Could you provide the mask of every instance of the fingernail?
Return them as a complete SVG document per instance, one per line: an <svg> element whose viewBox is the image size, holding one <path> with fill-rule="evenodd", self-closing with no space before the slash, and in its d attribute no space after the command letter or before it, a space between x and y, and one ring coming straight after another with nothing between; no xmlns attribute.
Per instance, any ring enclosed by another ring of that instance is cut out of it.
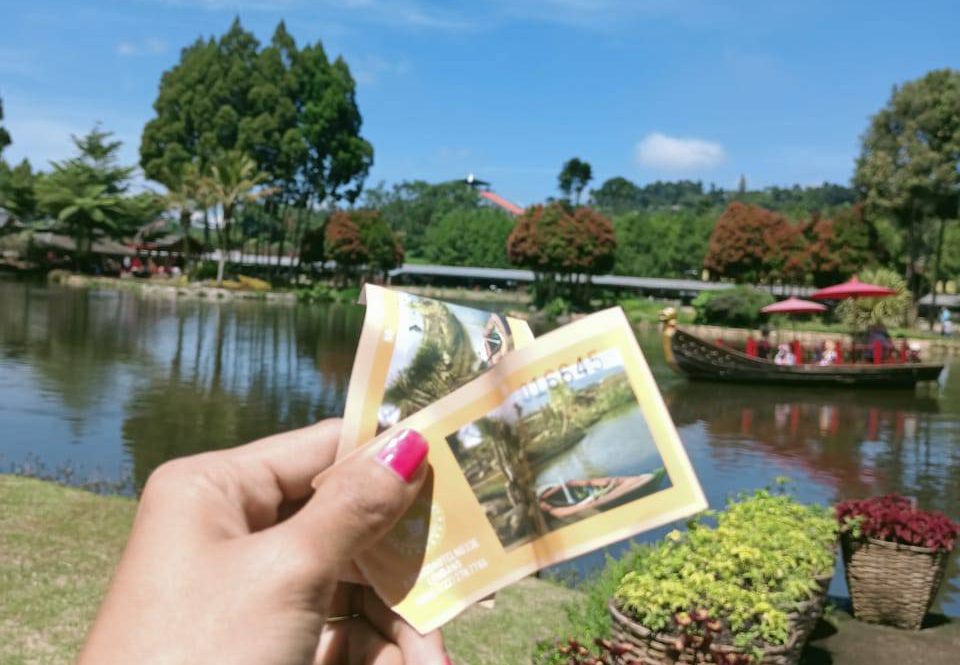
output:
<svg viewBox="0 0 960 665"><path fill-rule="evenodd" d="M450 657L445 655L444 665L453 665L452 661L451 661Z"/></svg>
<svg viewBox="0 0 960 665"><path fill-rule="evenodd" d="M400 432L385 445L378 453L376 457L377 461L392 470L406 483L410 483L427 455L428 449L428 443L417 431L407 429Z"/></svg>

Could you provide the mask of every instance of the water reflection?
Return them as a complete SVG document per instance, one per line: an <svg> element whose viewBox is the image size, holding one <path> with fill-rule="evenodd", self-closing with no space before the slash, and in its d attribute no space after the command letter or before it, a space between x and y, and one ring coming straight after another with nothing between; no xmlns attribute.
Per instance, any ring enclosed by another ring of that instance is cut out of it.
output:
<svg viewBox="0 0 960 665"><path fill-rule="evenodd" d="M82 473L114 476L132 473L137 487L164 459L232 445L341 413L362 315L360 307L347 305L319 308L272 306L261 303L208 303L142 299L126 293L49 289L0 282L0 390L5 434L0 440L0 456L9 464L17 464L34 454L52 469L70 462Z"/></svg>

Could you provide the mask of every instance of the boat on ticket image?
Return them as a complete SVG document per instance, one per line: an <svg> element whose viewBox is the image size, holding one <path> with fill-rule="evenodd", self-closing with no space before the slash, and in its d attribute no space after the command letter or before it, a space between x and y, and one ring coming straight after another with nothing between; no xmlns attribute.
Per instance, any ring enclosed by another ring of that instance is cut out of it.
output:
<svg viewBox="0 0 960 665"><path fill-rule="evenodd" d="M881 346L876 343L845 348L841 343L834 343L836 361L824 365L812 358L807 358L799 342L795 341L789 345L793 360L792 364L780 364L756 352L755 340L748 340L744 350L734 348L720 340L708 341L677 328L675 310L668 308L661 313L663 350L668 364L676 371L691 379L729 382L875 388L913 388L918 382L937 381L944 367L943 363L918 361L916 352L904 342L899 346Z"/></svg>
<svg viewBox="0 0 960 665"><path fill-rule="evenodd" d="M576 521L593 513L612 508L658 490L665 476L665 471L660 469L653 472L632 476L612 477L572 480L550 485L540 491L539 500L541 510L548 516L559 521Z"/></svg>

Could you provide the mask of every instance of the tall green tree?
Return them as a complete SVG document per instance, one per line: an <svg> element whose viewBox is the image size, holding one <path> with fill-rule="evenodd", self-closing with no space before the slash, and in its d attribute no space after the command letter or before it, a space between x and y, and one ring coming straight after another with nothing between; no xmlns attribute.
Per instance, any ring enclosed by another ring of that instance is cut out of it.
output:
<svg viewBox="0 0 960 665"><path fill-rule="evenodd" d="M147 176L169 186L176 186L182 168L193 162L203 172L212 158L223 151L240 150L252 156L271 193L264 205L274 223L272 236L282 247L289 237L298 246L309 216L305 212L327 203L339 201L355 202L374 158L371 144L360 136L362 120L355 98L355 83L344 59L329 61L320 42L299 48L281 21L267 46L261 48L257 39L236 20L220 39L200 40L182 51L179 63L163 75L154 108L157 115L145 126L141 146L141 163Z"/></svg>
<svg viewBox="0 0 960 665"><path fill-rule="evenodd" d="M134 168L118 165L117 154L123 143L112 138L113 134L95 126L87 135L72 138L78 154L66 160L52 163L52 171L41 178L36 186L37 202L40 209L55 218L58 227L74 238L81 263L88 261L91 244L98 237L122 238L147 220L143 216L148 213L143 198L134 200L126 196Z"/></svg>
<svg viewBox="0 0 960 665"><path fill-rule="evenodd" d="M450 210L427 229L422 249L422 256L430 262L445 265L491 267L502 268L510 266L506 250L507 240L514 227L514 219L505 212L487 207Z"/></svg>
<svg viewBox="0 0 960 665"><path fill-rule="evenodd" d="M558 186L561 191L568 200L572 199L574 205L579 205L580 196L587 185L592 179L592 169L589 163L578 158L574 157L563 164L561 171L558 177Z"/></svg>
<svg viewBox="0 0 960 665"><path fill-rule="evenodd" d="M239 209L246 204L255 202L270 194L270 190L261 186L267 178L265 174L259 172L253 159L239 150L229 150L215 156L210 162L210 175L204 178L203 186L206 190L206 194L217 209L219 218L217 228L220 253L217 275L217 285L221 284L227 258L234 245L233 231L235 218Z"/></svg>
<svg viewBox="0 0 960 665"><path fill-rule="evenodd" d="M367 189L363 197L364 206L379 210L390 227L398 234L405 249L411 256L423 257L426 232L453 210L463 211L480 209L481 200L476 190L461 181L430 183L421 180L397 182L389 191L382 182L376 187Z"/></svg>
<svg viewBox="0 0 960 665"><path fill-rule="evenodd" d="M12 141L11 137L9 133L2 124L0 124L0 160L2 157L2 153L4 149L11 145ZM4 115L2 98L0 101L0 123L3 121Z"/></svg>
<svg viewBox="0 0 960 665"><path fill-rule="evenodd" d="M17 166L10 168L4 161L0 159L0 206L5 208L24 221L29 221L35 218L37 214L36 194L35 190L37 178L28 160L24 158Z"/></svg>
<svg viewBox="0 0 960 665"><path fill-rule="evenodd" d="M903 276L915 297L920 294L922 271L939 262L930 260L944 239L943 224L957 215L957 199L960 194L960 71L943 69L932 71L918 79L895 88L886 106L873 117L863 139L854 177L854 185L872 214L889 214L897 221L906 239L906 260ZM936 267L928 277L934 283L938 278ZM931 233L929 226L940 224L939 232Z"/></svg>

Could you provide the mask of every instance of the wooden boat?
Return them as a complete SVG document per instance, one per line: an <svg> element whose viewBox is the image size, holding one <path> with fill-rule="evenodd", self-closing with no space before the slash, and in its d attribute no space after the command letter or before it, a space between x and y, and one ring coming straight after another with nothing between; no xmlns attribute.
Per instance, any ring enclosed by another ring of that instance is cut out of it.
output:
<svg viewBox="0 0 960 665"><path fill-rule="evenodd" d="M602 477L590 479L574 480L550 486L540 492L539 501L541 509L546 515L561 521L574 521L590 514L614 507L638 498L657 489L665 475L665 471L661 470L636 476L614 477Z"/></svg>
<svg viewBox="0 0 960 665"><path fill-rule="evenodd" d="M692 379L734 382L783 384L818 386L839 386L881 388L910 388L923 381L936 381L943 369L943 363L909 362L871 364L845 363L823 366L814 364L778 365L771 360L750 356L737 350L701 339L676 327L675 319L668 311L660 317L664 324L662 335L665 357L672 368Z"/></svg>

